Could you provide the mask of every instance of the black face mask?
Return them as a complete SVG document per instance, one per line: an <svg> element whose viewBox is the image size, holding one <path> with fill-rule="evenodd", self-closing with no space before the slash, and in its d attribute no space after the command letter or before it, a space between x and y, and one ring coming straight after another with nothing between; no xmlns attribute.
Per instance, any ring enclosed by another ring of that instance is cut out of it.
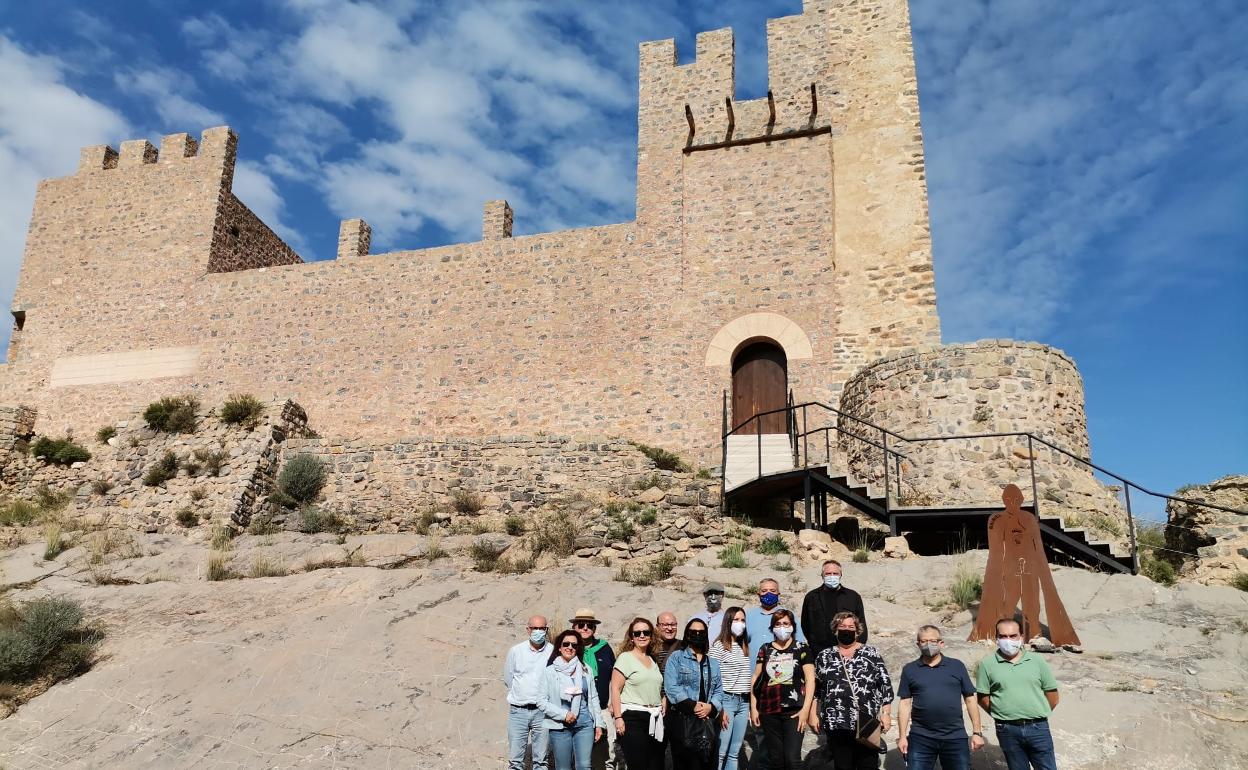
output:
<svg viewBox="0 0 1248 770"><path fill-rule="evenodd" d="M699 651L706 651L708 644L708 631L691 630L686 632L685 637L686 644L692 648Z"/></svg>
<svg viewBox="0 0 1248 770"><path fill-rule="evenodd" d="M853 630L846 630L838 629L836 632L837 643L843 646L848 646L854 643L857 639L857 632Z"/></svg>

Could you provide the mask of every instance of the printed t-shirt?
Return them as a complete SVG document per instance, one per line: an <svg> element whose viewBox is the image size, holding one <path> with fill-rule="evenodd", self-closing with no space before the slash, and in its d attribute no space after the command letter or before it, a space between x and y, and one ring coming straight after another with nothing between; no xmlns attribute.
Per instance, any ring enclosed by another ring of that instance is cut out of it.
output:
<svg viewBox="0 0 1248 770"><path fill-rule="evenodd" d="M791 714L800 710L804 701L804 687L813 686L813 682L804 682L803 666L813 664L810 647L804 643L793 642L786 650L778 650L769 642L758 651L757 662L764 665L758 681L758 708L760 714Z"/></svg>

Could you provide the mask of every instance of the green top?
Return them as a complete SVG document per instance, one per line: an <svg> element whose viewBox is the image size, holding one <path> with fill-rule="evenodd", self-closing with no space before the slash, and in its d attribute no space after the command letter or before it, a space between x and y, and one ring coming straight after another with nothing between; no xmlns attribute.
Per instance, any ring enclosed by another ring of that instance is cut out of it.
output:
<svg viewBox="0 0 1248 770"><path fill-rule="evenodd" d="M990 714L995 721L1047 718L1052 712L1044 692L1058 690L1057 682L1047 662L1028 651L1024 651L1021 656L1012 663L1004 659L999 651L980 661L976 675L976 689L979 695L991 695Z"/></svg>
<svg viewBox="0 0 1248 770"><path fill-rule="evenodd" d="M622 673L626 680L621 690L620 703L653 707L661 704L663 677L657 662L647 657L644 664L631 651L622 654L617 658L614 668Z"/></svg>

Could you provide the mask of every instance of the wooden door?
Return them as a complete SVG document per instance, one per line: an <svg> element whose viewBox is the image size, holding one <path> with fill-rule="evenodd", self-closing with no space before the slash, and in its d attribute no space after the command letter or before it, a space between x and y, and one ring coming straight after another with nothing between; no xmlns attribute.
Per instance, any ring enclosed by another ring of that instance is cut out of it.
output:
<svg viewBox="0 0 1248 770"><path fill-rule="evenodd" d="M741 350L733 360L733 411L731 428L739 425L754 415L776 409L785 409L787 398L787 361L783 350L773 343L760 342L749 345ZM785 412L778 412L753 421L738 432L742 434L780 434L787 433Z"/></svg>

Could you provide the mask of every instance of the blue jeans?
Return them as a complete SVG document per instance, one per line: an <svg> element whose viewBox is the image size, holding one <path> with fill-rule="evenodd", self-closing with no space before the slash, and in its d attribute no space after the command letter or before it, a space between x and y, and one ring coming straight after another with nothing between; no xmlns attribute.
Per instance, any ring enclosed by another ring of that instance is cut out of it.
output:
<svg viewBox="0 0 1248 770"><path fill-rule="evenodd" d="M548 735L552 750L556 770L590 770L590 759L594 741L595 724L587 708L583 707L575 724L556 730L549 730Z"/></svg>
<svg viewBox="0 0 1248 770"><path fill-rule="evenodd" d="M941 770L970 770L970 749L968 737L964 734L946 738L934 738L916 734L912 732L908 735L909 745L906 760L908 770L933 770L939 757Z"/></svg>
<svg viewBox="0 0 1248 770"><path fill-rule="evenodd" d="M998 743L1005 758L1008 770L1056 770L1055 751L1048 720L1019 725L1014 725L997 722L995 726Z"/></svg>
<svg viewBox="0 0 1248 770"><path fill-rule="evenodd" d="M531 747L532 760L531 765L532 770L548 770L548 733L542 725L545 716L540 708L526 709L509 704L508 725L508 738L509 770L525 770L525 760L526 748Z"/></svg>
<svg viewBox="0 0 1248 770"><path fill-rule="evenodd" d="M740 751L744 740L749 717L749 694L740 695L725 693L723 701L724 705L724 713L728 718L728 725L721 732L719 740L719 758L718 767L722 770L737 770Z"/></svg>

